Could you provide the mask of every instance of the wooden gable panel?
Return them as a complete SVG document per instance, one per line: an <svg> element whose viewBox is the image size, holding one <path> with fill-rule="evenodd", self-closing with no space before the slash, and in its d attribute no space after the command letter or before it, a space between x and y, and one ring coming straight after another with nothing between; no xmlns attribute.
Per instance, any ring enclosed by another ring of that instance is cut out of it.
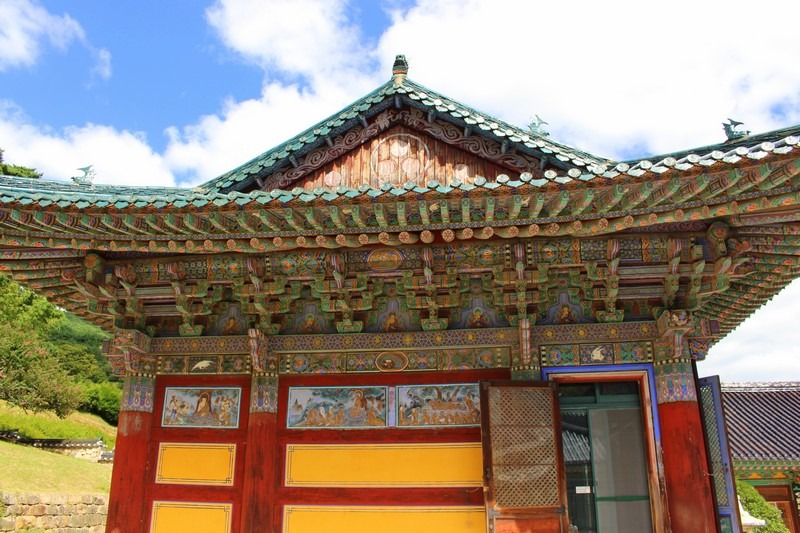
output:
<svg viewBox="0 0 800 533"><path fill-rule="evenodd" d="M433 179L447 186L455 180L471 184L479 175L490 182L496 180L497 176L504 174L515 180L519 177L520 170L505 167L486 159L500 154L490 154L490 147L484 143L475 142L473 154L407 127L397 126L368 141L314 172L306 178L298 182L297 186L312 189L319 187L334 189L338 187L356 188L365 184L376 189L387 183L400 187L409 182L423 186ZM536 162L531 160L531 171L537 167Z"/></svg>

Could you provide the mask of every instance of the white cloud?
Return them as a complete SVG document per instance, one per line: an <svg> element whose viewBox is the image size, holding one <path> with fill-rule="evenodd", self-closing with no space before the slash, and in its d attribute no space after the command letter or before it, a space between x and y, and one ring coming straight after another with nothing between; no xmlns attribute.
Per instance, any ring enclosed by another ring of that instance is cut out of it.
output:
<svg viewBox="0 0 800 533"><path fill-rule="evenodd" d="M92 51L95 58L95 63L92 69L92 75L98 77L103 80L107 80L112 76L111 53L106 49L103 48Z"/></svg>
<svg viewBox="0 0 800 533"><path fill-rule="evenodd" d="M192 184L207 181L297 134L373 89L389 77L376 77L369 65L374 64L374 53L364 49L359 40L360 30L347 19L346 2L322 0L282 0L267 2L244 0L220 0L206 11L207 19L225 44L238 54L264 68L267 77L260 98L238 102L228 99L218 113L202 117L194 124L182 127L173 126L166 129L170 142L164 155L169 165ZM276 70L290 77L289 82L272 79Z"/></svg>
<svg viewBox="0 0 800 533"><path fill-rule="evenodd" d="M698 363L698 374L703 375L720 375L723 381L760 381L771 380L794 381L800 380L800 355L797 351L800 346L800 329L798 325L798 302L800 302L800 280L796 280L787 287L768 304L757 311L730 334L711 349L705 361Z"/></svg>
<svg viewBox="0 0 800 533"><path fill-rule="evenodd" d="M374 57L374 53L364 48L359 39L361 31L348 19L347 0L274 0L267 2L259 0L218 0L206 12L206 19L225 44L245 58L267 69L276 69L292 75L296 75L316 81L335 76L341 84L349 77L363 78L366 68Z"/></svg>
<svg viewBox="0 0 800 533"><path fill-rule="evenodd" d="M348 103L348 96L340 90L325 91L321 94L305 91L294 85L285 86L275 83L264 87L260 98L237 102L228 100L220 113L203 117L195 124L183 128L171 127L167 131L170 141L164 155L165 161L175 171L185 175L185 180L192 184L204 182L247 161L268 149L289 139L325 117L335 112Z"/></svg>
<svg viewBox="0 0 800 533"><path fill-rule="evenodd" d="M29 66L35 63L41 51L43 41L47 41L63 51L73 40L85 41L83 28L69 15L52 15L37 2L32 0L4 0L0 5L0 38L0 72L12 67Z"/></svg>
<svg viewBox="0 0 800 533"><path fill-rule="evenodd" d="M67 128L62 131L53 131L33 126L20 111L9 104L0 102L0 139L2 139L5 159L16 164L35 168L48 179L65 179L81 175L77 168L92 164L97 172L96 183L134 184L144 186L169 186L174 184L172 172L164 163L162 157L154 152L141 134L125 131L118 131L108 126L89 124Z"/></svg>
<svg viewBox="0 0 800 533"><path fill-rule="evenodd" d="M415 8L394 12L392 27L382 36L379 49L385 64L398 52L406 53L411 63L410 77L434 89L523 126L536 112L549 122L553 137L606 156L620 156L628 147L643 146L652 152L659 153L724 141L721 122L729 116L745 122L747 127L760 132L800 121L800 69L795 68L797 47L795 34L776 28L775 19L800 15L800 4L781 0L769 4L769 8L756 10L741 2L694 2L678 0L662 7L640 1L599 2L529 2L522 0L463 1L420 0ZM784 103L785 115L777 118L769 111L776 102Z"/></svg>
<svg viewBox="0 0 800 533"><path fill-rule="evenodd" d="M265 69L266 82L259 99L226 102L220 111L187 126L171 126L167 131L171 141L164 157L190 182L202 182L234 167L313 124L389 79L390 66L396 53L405 53L411 64L410 77L442 93L518 125L525 125L535 113L547 119L553 138L605 156L623 158L644 152L655 154L724 141L721 121L733 116L756 132L800 122L800 70L793 68L795 44L790 32L775 32L769 22L774 12L748 10L747 33L743 32L739 13L731 4L695 3L680 0L658 13L641 2L544 4L515 0L422 0L409 9L392 11L392 21L375 50L364 49L363 32L352 23L352 6L345 1L303 0L219 0L205 12L209 23L229 49ZM800 11L793 3L778 1L773 9Z"/></svg>

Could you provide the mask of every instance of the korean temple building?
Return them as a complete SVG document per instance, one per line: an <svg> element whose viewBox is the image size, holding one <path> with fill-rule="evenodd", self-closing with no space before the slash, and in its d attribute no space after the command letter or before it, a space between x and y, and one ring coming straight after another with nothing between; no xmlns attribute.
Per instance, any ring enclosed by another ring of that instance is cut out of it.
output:
<svg viewBox="0 0 800 533"><path fill-rule="evenodd" d="M538 533L695 533L740 531L717 381L698 378L695 361L800 273L800 126L756 135L728 126L726 142L645 159L614 161L558 143L539 129L512 126L410 81L406 60L399 55L388 83L279 146L196 188L129 187L0 177L0 268L18 282L113 335L107 346L108 361L125 382L106 531L117 533L337 532Z"/></svg>
<svg viewBox="0 0 800 533"><path fill-rule="evenodd" d="M765 499L779 509L789 533L800 533L800 517L798 512L800 505L800 381L788 382L750 383L722 383L722 397L731 459L736 477L752 484Z"/></svg>

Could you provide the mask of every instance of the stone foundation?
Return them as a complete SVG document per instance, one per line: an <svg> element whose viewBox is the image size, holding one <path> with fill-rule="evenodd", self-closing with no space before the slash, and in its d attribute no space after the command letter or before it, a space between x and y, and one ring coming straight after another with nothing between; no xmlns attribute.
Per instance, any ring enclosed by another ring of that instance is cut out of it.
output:
<svg viewBox="0 0 800 533"><path fill-rule="evenodd" d="M43 531L59 533L101 533L105 531L106 517L108 510L108 497L103 495L69 495L47 494L12 494L2 493L0 497L0 531Z"/></svg>

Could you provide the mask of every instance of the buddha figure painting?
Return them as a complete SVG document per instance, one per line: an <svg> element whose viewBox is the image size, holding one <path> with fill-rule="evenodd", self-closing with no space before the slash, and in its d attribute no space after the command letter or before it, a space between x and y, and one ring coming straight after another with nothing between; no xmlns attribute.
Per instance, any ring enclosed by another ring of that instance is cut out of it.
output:
<svg viewBox="0 0 800 533"><path fill-rule="evenodd" d="M162 427L222 428L238 428L239 422L240 398L241 389L237 387L222 388L166 387L165 394L162 421Z"/></svg>

